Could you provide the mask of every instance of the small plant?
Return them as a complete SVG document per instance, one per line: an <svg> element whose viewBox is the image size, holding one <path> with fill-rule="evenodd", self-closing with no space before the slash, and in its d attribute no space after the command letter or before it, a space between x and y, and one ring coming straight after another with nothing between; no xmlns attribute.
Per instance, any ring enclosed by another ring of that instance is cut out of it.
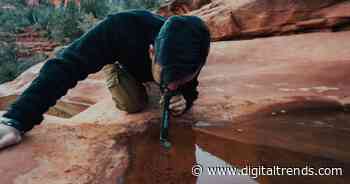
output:
<svg viewBox="0 0 350 184"><path fill-rule="evenodd" d="M1 21L0 31L5 32L17 32L22 29L22 28L27 26L30 25L30 21L26 18L29 10L25 8L17 7L10 4L7 4L4 9L3 7L0 12L0 23Z"/></svg>
<svg viewBox="0 0 350 184"><path fill-rule="evenodd" d="M154 10L160 6L161 4L165 2L165 0L135 0L131 1L127 0L123 0L125 1L120 1L120 5L124 8L122 9L143 9Z"/></svg>
<svg viewBox="0 0 350 184"><path fill-rule="evenodd" d="M94 15L90 14L83 14L80 21L79 22L78 28L83 32L87 32L90 29L95 25L97 24L98 20Z"/></svg>
<svg viewBox="0 0 350 184"><path fill-rule="evenodd" d="M146 9L153 10L166 0L120 0L116 1L106 0L82 0L79 7L74 1L68 1L66 7L62 6L58 8L54 7L51 0L40 0L39 6L33 7L28 7L25 0L0 0L0 20L1 24L0 29L0 83L12 80L32 65L45 60L46 56L42 54L34 53L32 57L28 58L16 58L17 50L22 50L15 44L15 35L26 27L30 26L41 32L45 32L48 38L66 44L70 42L81 35L92 27L109 13L114 12L118 12L129 9Z"/></svg>
<svg viewBox="0 0 350 184"><path fill-rule="evenodd" d="M108 14L110 9L110 5L109 0L84 0L82 1L81 2L81 11L85 13L86 14L91 14L96 18L100 19L104 17Z"/></svg>
<svg viewBox="0 0 350 184"><path fill-rule="evenodd" d="M82 14L80 13L79 8L73 1L69 1L66 8L56 8L52 9L48 16L46 21L41 25L47 30L49 37L59 42L64 43L70 42L72 40L80 36L83 32L79 27L79 23L81 19Z"/></svg>
<svg viewBox="0 0 350 184"><path fill-rule="evenodd" d="M28 18L35 27L36 28L39 30L47 30L50 22L50 18L52 18L52 14L56 12L56 10L54 6L50 4L41 4L37 7L32 8L30 13L28 16Z"/></svg>
<svg viewBox="0 0 350 184"><path fill-rule="evenodd" d="M16 77L18 73L17 70L18 65L16 55L16 47L14 43L1 42L0 45L0 83L2 83L11 80Z"/></svg>
<svg viewBox="0 0 350 184"><path fill-rule="evenodd" d="M17 45L13 42L0 42L0 84L6 82L10 81L14 79L19 75L30 67L40 62L44 61L44 60L48 57L44 54L37 53L32 56L28 58L17 58L16 54L18 49Z"/></svg>
<svg viewBox="0 0 350 184"><path fill-rule="evenodd" d="M70 39L70 41L78 37L83 33L79 28L79 22L81 18L81 14L78 5L73 1L69 1L66 8L65 8L63 16L63 22L64 24L62 25L64 36Z"/></svg>

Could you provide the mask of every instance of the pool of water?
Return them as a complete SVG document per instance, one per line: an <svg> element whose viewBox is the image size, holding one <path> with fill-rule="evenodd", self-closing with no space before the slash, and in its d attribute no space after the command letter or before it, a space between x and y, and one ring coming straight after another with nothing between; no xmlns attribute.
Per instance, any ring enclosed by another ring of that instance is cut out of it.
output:
<svg viewBox="0 0 350 184"><path fill-rule="evenodd" d="M169 151L159 145L159 125L154 125L145 132L131 137L128 142L130 154L130 165L124 176L120 178L119 183L128 184L241 184L271 184L288 183L292 184L329 183L345 184L350 182L350 160L347 160L350 147L347 137L350 138L350 115L342 113L318 114L313 113L308 115L303 114L265 117L246 123L215 126L209 123L201 123L199 127L180 122L173 123L170 132L172 147ZM253 167L258 166L272 167L276 165L280 167L296 167L301 168L307 165L317 168L324 167L342 167L343 176L261 176L257 177L244 175L217 176L209 175L207 168L218 166L232 168L240 171L248 165ZM192 175L192 169L197 164L201 165L202 173L198 176ZM275 137L264 136L267 131L275 132L280 138L274 142ZM268 130L259 132L255 129ZM317 154L317 150L323 153ZM253 130L257 131L251 135Z"/></svg>
<svg viewBox="0 0 350 184"><path fill-rule="evenodd" d="M196 156L196 164L198 164L199 165L194 165L191 171L192 173L193 171L195 175L199 175L196 181L196 184L210 184L220 182L218 183L225 184L258 184L258 182L249 176L245 175L238 175L232 176L234 171L235 172L243 173L243 172L239 167L235 166L232 165L218 157L208 152L202 148L200 146L196 145L195 158ZM225 168L224 169L228 168L230 170L224 170L220 171L220 175L214 175L215 170L212 170L208 171L208 167L209 168L213 167L218 166ZM196 166L200 166L197 169ZM198 169L200 170L195 170ZM225 172L228 171L227 173Z"/></svg>

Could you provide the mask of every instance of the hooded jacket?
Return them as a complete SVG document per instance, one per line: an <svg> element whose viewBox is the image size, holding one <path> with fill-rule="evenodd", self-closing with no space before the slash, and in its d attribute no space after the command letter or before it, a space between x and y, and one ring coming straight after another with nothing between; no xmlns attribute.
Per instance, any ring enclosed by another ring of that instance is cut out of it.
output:
<svg viewBox="0 0 350 184"><path fill-rule="evenodd" d="M75 87L77 82L86 78L89 74L97 72L104 66L118 61L126 71L132 75L137 80L141 82L153 81L150 58L148 52L149 45L154 44L166 19L158 15L145 11L135 10L110 15L93 28L76 40L54 58L48 60L41 69L39 75L15 102L10 106L8 110L3 116L18 121L12 126L22 132L26 132L32 129L36 124L40 124L43 119L43 115L50 107L55 105L58 99L65 95L69 89ZM191 107L198 94L197 89L198 81L197 77L179 88L187 102L187 108ZM166 32L161 37L167 37ZM190 34L187 39L192 39ZM209 35L206 31L204 35Z"/></svg>
<svg viewBox="0 0 350 184"><path fill-rule="evenodd" d="M155 41L156 53L155 62L161 65L162 67L161 83L165 83L164 86L169 83L181 79L186 76L194 74L200 70L205 63L209 51L210 43L210 36L207 28L201 19L195 16L173 16L166 21L162 27Z"/></svg>

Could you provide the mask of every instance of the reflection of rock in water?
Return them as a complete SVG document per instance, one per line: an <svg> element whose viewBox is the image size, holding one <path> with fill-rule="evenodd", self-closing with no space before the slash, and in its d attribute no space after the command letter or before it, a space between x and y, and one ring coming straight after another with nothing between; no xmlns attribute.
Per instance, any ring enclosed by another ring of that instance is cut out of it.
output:
<svg viewBox="0 0 350 184"><path fill-rule="evenodd" d="M268 116L254 117L250 120L245 122L237 122L230 127L196 128L200 133L196 132L196 141L203 149L240 168L250 165L262 165L266 167L272 167L275 165L282 167L304 167L308 165L316 168L327 167L343 168L343 172L350 169L350 149L348 141L350 137L350 116L341 112L320 112L307 112L303 111L289 114L280 114L276 116ZM345 172L345 176L302 176L285 176L263 177L258 178L259 183L346 183L350 179L350 175ZM216 139L208 139L208 134L213 135Z"/></svg>
<svg viewBox="0 0 350 184"><path fill-rule="evenodd" d="M161 147L159 141L159 127L157 126L151 127L146 133L132 137L130 141L131 161L130 167L125 178L125 184L130 183L160 184L167 183L172 183L176 184L180 183L195 183L196 179L191 173L191 168L195 160L195 138L190 126L183 125L175 126L172 124L170 135L172 143L172 148L168 151Z"/></svg>
<svg viewBox="0 0 350 184"><path fill-rule="evenodd" d="M349 158L349 145L347 141L350 137L350 120L349 115L338 113L319 114L315 113L300 113L292 115L287 114L274 116L261 117L253 121L238 123L228 126L205 126L192 129L190 125L182 124L178 122L172 124L170 135L173 146L170 151L163 150L159 144L159 131L158 124L145 133L134 136L130 139L131 164L124 178L126 184L148 183L153 184L162 183L207 184L211 183L230 184L237 183L244 184L259 183L263 184L282 183L345 183L350 179L350 175L338 176L267 176L261 176L257 179L253 179L247 176L234 176L216 177L205 174L197 178L191 175L192 164L199 163L205 168L209 166L224 166L231 165L241 169L247 165L253 166L262 165L266 167L272 167L276 165L280 167L304 167L308 165L315 168L326 167L342 167L345 171L350 169ZM238 129L243 131L236 131Z"/></svg>

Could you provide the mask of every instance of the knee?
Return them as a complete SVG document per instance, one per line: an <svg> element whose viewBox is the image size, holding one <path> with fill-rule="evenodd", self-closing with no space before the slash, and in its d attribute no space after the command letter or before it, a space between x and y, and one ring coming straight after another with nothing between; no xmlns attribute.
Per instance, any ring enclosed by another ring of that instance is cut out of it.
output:
<svg viewBox="0 0 350 184"><path fill-rule="evenodd" d="M120 110L124 111L128 113L136 113L140 112L145 109L146 105L146 102L132 103L120 103L116 102L116 107Z"/></svg>

